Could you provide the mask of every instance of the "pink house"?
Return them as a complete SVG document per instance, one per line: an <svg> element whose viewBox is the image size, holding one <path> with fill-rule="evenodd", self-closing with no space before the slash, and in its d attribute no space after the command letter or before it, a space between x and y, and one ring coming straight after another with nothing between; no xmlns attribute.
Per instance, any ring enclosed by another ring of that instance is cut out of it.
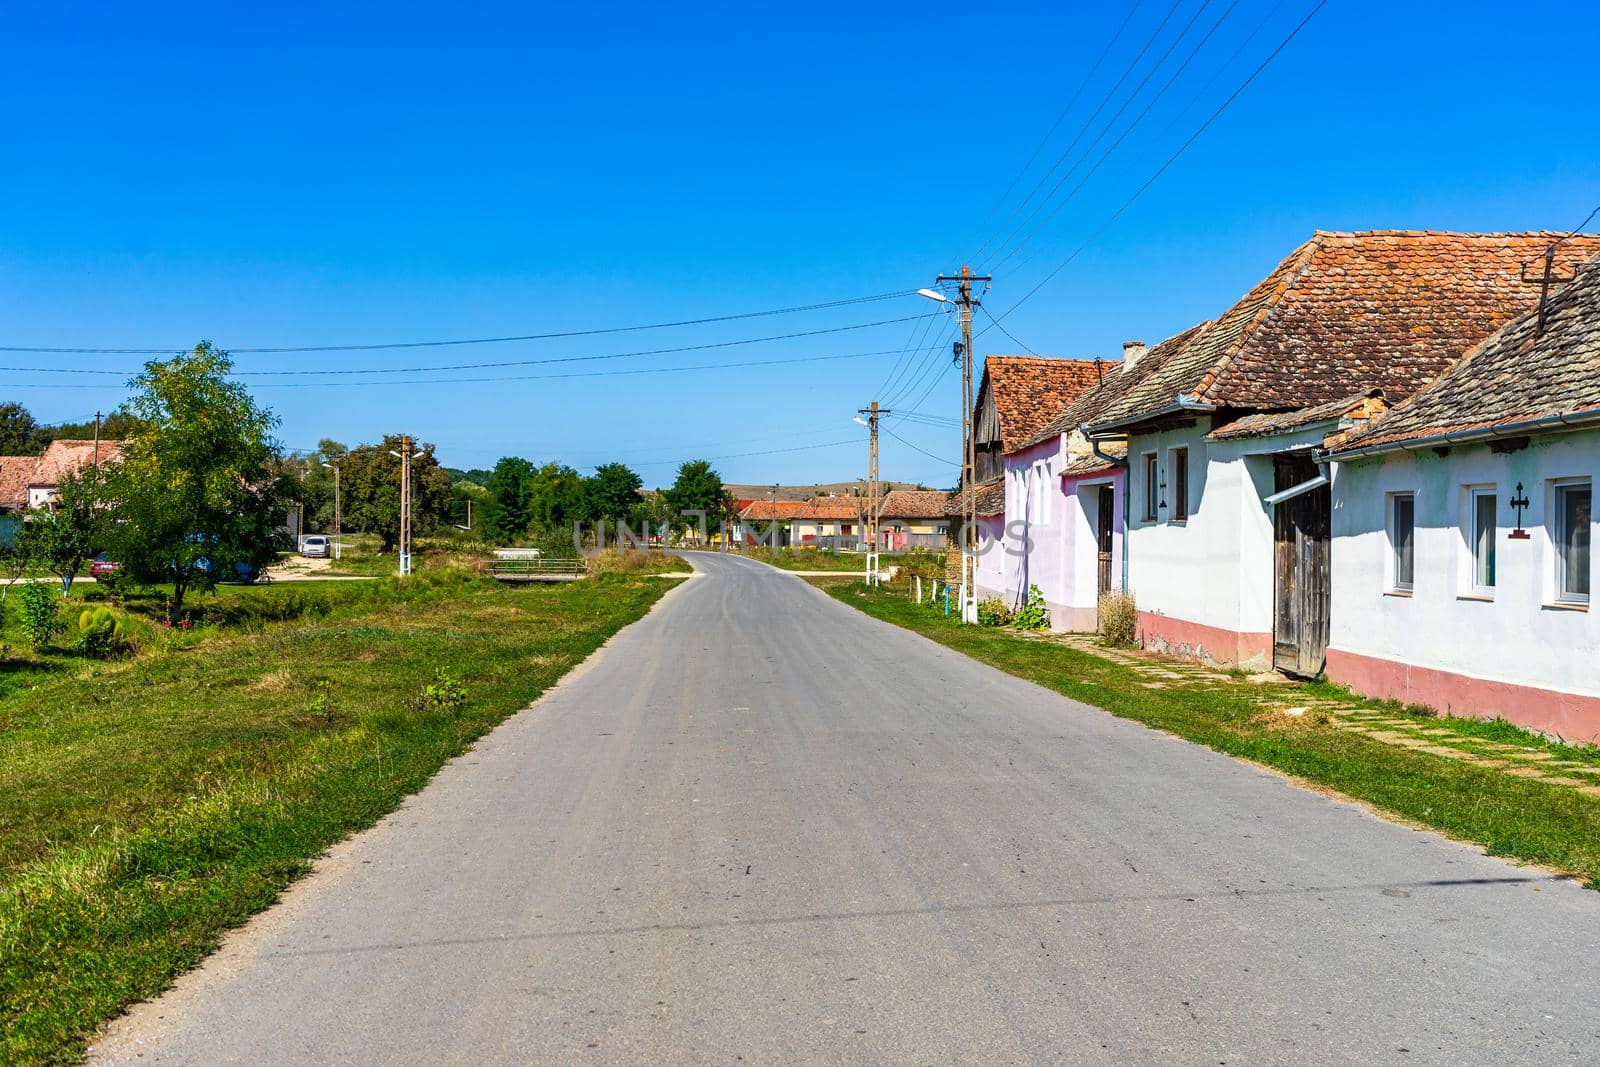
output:
<svg viewBox="0 0 1600 1067"><path fill-rule="evenodd" d="M1144 378L1146 349L1140 341L1127 343L1122 363L1099 364L1096 383L1036 432L1005 455L1004 551L1000 553L1000 595L1015 606L1025 602L1030 585L1040 588L1056 630L1088 631L1097 628L1099 596L1123 587L1123 536L1126 476L1125 448L1094 446L1079 429L1107 406L1137 387ZM1183 348L1201 329L1196 327L1156 346L1150 353L1156 363Z"/></svg>

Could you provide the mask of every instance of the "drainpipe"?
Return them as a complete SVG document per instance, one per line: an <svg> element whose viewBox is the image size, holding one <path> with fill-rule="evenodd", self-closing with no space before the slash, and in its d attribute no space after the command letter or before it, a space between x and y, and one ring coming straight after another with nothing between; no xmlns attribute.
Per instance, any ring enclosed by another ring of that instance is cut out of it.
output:
<svg viewBox="0 0 1600 1067"><path fill-rule="evenodd" d="M1121 565L1121 590L1126 593L1128 586L1129 560L1129 545L1128 530L1130 493L1129 495L1128 478L1125 473L1121 507L1123 526L1123 547ZM1102 451L1100 441L1090 436L1087 431L1088 423L1079 423L1078 430L1090 444L1093 455L1114 467L1128 469L1127 458L1112 456Z"/></svg>

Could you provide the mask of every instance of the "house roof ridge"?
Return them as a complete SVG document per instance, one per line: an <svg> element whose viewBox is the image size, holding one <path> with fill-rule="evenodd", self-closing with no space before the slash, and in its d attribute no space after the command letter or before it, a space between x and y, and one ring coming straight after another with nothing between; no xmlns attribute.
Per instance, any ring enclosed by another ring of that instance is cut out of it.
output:
<svg viewBox="0 0 1600 1067"><path fill-rule="evenodd" d="M1283 299L1305 273L1323 247L1323 235L1319 232L1302 244L1274 269L1274 274L1286 264L1299 260L1265 298L1238 334L1212 362L1193 394L1196 399L1206 399L1224 372L1258 329L1269 319L1274 311L1282 305Z"/></svg>

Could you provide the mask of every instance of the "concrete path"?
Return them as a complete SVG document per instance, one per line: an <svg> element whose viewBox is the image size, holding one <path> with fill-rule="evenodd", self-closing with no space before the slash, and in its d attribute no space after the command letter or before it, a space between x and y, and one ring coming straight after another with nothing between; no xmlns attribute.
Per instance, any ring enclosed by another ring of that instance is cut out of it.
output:
<svg viewBox="0 0 1600 1067"><path fill-rule="evenodd" d="M528 711L509 721L380 826L334 850L315 873L166 996L120 1020L93 1053L100 1062L179 1063L1573 1063L1600 1063L1600 895L1295 787L1277 776L1066 700L841 606L788 574L738 558L693 554L703 578L677 586L654 612Z"/></svg>

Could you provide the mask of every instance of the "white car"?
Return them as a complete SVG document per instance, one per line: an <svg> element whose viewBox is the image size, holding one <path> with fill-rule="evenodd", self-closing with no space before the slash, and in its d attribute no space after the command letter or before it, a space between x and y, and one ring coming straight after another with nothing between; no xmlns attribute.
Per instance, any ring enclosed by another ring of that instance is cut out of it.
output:
<svg viewBox="0 0 1600 1067"><path fill-rule="evenodd" d="M305 557L324 558L330 556L330 545L328 537L321 535L309 535L303 538L300 547L300 554Z"/></svg>

